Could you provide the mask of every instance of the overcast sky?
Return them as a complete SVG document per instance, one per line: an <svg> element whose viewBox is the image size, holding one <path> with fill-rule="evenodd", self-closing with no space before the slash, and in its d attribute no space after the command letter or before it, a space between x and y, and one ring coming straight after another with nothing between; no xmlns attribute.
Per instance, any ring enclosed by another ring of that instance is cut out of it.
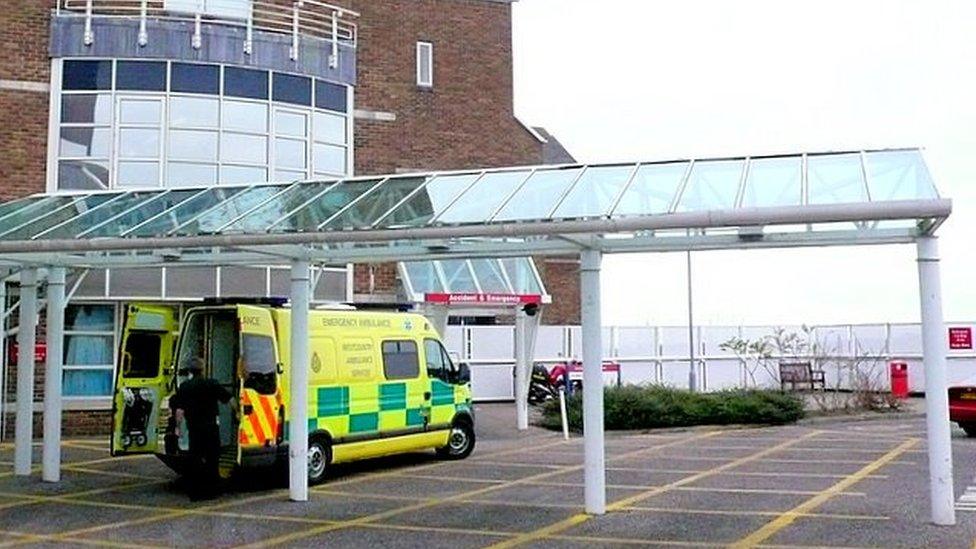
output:
<svg viewBox="0 0 976 549"><path fill-rule="evenodd" d="M976 1L844 0L684 0L672 2L636 0L519 0L514 9L515 101L517 115L530 124L546 126L582 162L659 159L909 146L921 146L941 194L954 200L954 214L939 231L946 320L976 320L976 106ZM703 323L777 324L917 321L919 312L914 246L694 253L695 317ZM681 324L687 320L684 253L606 257L603 281L605 324Z"/></svg>

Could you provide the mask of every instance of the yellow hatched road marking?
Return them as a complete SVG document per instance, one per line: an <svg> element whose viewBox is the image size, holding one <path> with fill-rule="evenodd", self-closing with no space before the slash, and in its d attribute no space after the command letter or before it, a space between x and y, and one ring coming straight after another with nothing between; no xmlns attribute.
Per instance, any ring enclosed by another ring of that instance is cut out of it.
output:
<svg viewBox="0 0 976 549"><path fill-rule="evenodd" d="M735 543L732 547L739 548L755 547L760 544L791 524L804 513L808 513L829 500L838 493L854 485L899 456L909 451L918 443L918 439L910 439L902 443L878 459L852 474L785 513L780 514L777 518Z"/></svg>
<svg viewBox="0 0 976 549"><path fill-rule="evenodd" d="M178 518L205 511L213 511L227 507L275 498L281 494L280 490L243 499L218 503L189 510L185 509L174 512L156 514L151 516L112 523L66 532L56 535L53 539L57 541L64 541L71 540L74 536L117 528L145 524ZM327 486L341 486L388 476L396 474L397 470L388 470L356 476L342 481L331 482ZM512 454L526 451L524 440L521 446L488 453L486 457ZM554 436L548 437L538 437L542 440L553 439L553 442L532 446L534 450L564 444L568 441ZM451 462L438 461L430 464L413 469L420 470L446 465ZM1 548L20 544L16 542L0 543ZM107 458L96 462L112 460L119 458ZM121 487L105 490L111 491Z"/></svg>
<svg viewBox="0 0 976 549"><path fill-rule="evenodd" d="M242 546L244 548L271 546L346 528L355 527L405 513L431 507L439 504L458 501L507 488L546 478L569 471L583 469L582 465L573 465L560 469L532 475L528 477L486 487L420 503L341 522L337 524L287 534L275 537L255 543ZM717 431L703 433L634 451L615 457L619 459L626 456L633 456L664 447L673 446L714 436Z"/></svg>
<svg viewBox="0 0 976 549"><path fill-rule="evenodd" d="M621 510L663 513L679 513L728 516L779 516L782 512L774 511L721 510L705 509L696 509L665 507L630 506ZM842 514L820 513L803 513L802 516L828 519L845 520L878 521L883 521L890 520L890 517L877 515Z"/></svg>
<svg viewBox="0 0 976 549"><path fill-rule="evenodd" d="M787 441L734 460L706 471L700 472L665 485L648 490L616 501L607 506L607 511L613 511L623 509L641 501L714 475L721 471L729 470L770 454L782 451L798 443L817 436L820 431L812 431L795 439ZM513 547L555 535L587 521L593 516L581 513L564 520L536 530L522 534L512 539L501 542L490 547L497 549Z"/></svg>

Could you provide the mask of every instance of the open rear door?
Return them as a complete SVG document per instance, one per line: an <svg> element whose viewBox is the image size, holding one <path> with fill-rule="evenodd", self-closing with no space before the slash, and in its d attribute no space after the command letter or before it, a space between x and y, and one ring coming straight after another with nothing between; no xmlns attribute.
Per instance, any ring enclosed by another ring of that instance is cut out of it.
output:
<svg viewBox="0 0 976 549"><path fill-rule="evenodd" d="M242 450L253 451L263 448L271 451L282 441L283 431L282 386L280 378L281 370L273 319L269 308L244 305L238 305L238 312L241 329L241 340L240 375L242 382L240 405L239 443Z"/></svg>
<svg viewBox="0 0 976 549"><path fill-rule="evenodd" d="M116 379L113 404L113 432L111 442L111 455L120 455L157 452L160 448L160 411L163 401L173 393L175 373L172 365L179 328L177 311L173 307L145 304L129 304L126 308Z"/></svg>

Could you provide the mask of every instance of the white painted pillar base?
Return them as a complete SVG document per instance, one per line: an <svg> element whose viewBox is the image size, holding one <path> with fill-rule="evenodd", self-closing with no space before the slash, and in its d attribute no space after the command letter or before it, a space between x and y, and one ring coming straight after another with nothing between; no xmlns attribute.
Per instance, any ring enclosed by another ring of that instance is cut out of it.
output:
<svg viewBox="0 0 976 549"><path fill-rule="evenodd" d="M19 324L17 340L18 348L17 375L17 392L15 434L14 473L21 476L29 476L31 472L32 458L32 440L34 384L34 352L36 340L37 306L37 269L26 269L20 272L20 297Z"/></svg>
<svg viewBox="0 0 976 549"><path fill-rule="evenodd" d="M516 408L516 425L518 430L528 430L528 399L529 371L527 355L527 331L526 327L528 320L526 313L521 308L517 308L515 316L515 375L514 388Z"/></svg>
<svg viewBox="0 0 976 549"><path fill-rule="evenodd" d="M48 482L60 482L61 465L62 378L65 295L65 269L59 267L48 269L47 298L46 359L43 428L42 480Z"/></svg>
<svg viewBox="0 0 976 549"><path fill-rule="evenodd" d="M581 298L583 382L584 462L585 488L585 511L590 514L604 514L606 510L606 488L605 469L603 385L602 364L602 335L600 281L601 252L593 250L584 250L581 254L580 282Z"/></svg>
<svg viewBox="0 0 976 549"><path fill-rule="evenodd" d="M289 496L292 501L308 501L308 477L307 469L308 437L309 340L308 327L310 292L310 276L309 263L305 261L297 261L292 264L291 275L291 317L290 340L290 395L288 404L289 440Z"/></svg>
<svg viewBox="0 0 976 549"><path fill-rule="evenodd" d="M956 523L954 504L952 453L948 407L946 361L947 347L946 343L947 335L943 319L938 244L935 237L923 237L918 240L917 245L919 280L921 302L922 340L926 395L926 422L930 485L931 520L938 525L952 525Z"/></svg>

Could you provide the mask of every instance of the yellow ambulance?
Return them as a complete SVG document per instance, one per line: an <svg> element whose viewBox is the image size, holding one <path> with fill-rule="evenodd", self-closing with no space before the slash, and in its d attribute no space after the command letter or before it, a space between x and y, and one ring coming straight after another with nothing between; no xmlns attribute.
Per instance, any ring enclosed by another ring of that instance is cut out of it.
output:
<svg viewBox="0 0 976 549"><path fill-rule="evenodd" d="M162 305L134 304L127 308L113 403L112 455L155 453L174 470L181 471L188 445L174 434L174 421L164 405L184 378L191 360L201 356L208 367L204 374L216 380L237 398L220 405L218 420L221 439L221 474L225 476L242 467L287 461L290 358L290 310L279 303L211 301L185 311L181 326L173 309ZM311 484L323 481L330 464L432 448L445 459L464 459L475 445L474 420L468 368L454 363L430 323L418 314L346 310L312 310L309 319L308 474Z"/></svg>

